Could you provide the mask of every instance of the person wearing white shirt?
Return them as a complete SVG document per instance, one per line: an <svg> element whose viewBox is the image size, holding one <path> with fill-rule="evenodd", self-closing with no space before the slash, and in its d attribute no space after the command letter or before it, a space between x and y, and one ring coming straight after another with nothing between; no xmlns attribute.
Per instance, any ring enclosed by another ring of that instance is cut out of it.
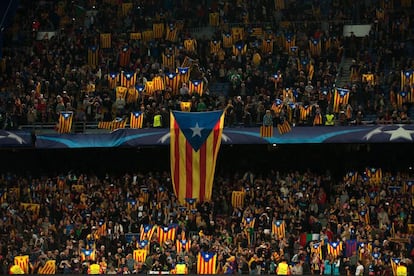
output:
<svg viewBox="0 0 414 276"><path fill-rule="evenodd" d="M355 272L355 276L359 276L364 274L364 267L360 261L358 259L357 264L356 270Z"/></svg>

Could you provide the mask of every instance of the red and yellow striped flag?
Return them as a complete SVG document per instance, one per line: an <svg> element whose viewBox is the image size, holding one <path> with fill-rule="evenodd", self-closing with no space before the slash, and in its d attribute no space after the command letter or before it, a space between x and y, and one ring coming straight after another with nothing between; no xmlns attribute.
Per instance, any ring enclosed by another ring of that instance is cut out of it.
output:
<svg viewBox="0 0 414 276"><path fill-rule="evenodd" d="M278 124L277 126L278 130L281 135L285 134L291 131L291 127L288 121L286 119L282 124Z"/></svg>
<svg viewBox="0 0 414 276"><path fill-rule="evenodd" d="M348 104L350 94L348 89L339 88L335 88L334 93L333 111L337 114L340 110L341 106L345 104L345 105Z"/></svg>
<svg viewBox="0 0 414 276"><path fill-rule="evenodd" d="M243 191L233 191L232 193L232 197L231 201L233 208L242 208L244 205L245 192Z"/></svg>
<svg viewBox="0 0 414 276"><path fill-rule="evenodd" d="M128 89L126 87L122 86L117 86L116 89L116 99L125 99L126 95Z"/></svg>
<svg viewBox="0 0 414 276"><path fill-rule="evenodd" d="M215 168L218 153L221 143L222 134L224 123L224 113L221 109L220 111L204 112L184 112L172 111L170 117L170 133L171 169L172 181L175 194L181 203L185 203L185 198L196 198L200 203L211 199Z"/></svg>
<svg viewBox="0 0 414 276"><path fill-rule="evenodd" d="M142 39L144 42L148 42L152 40L153 38L154 40L154 33L152 29L150 30L146 30L142 31Z"/></svg>
<svg viewBox="0 0 414 276"><path fill-rule="evenodd" d="M162 64L164 68L168 68L170 72L171 71L175 68L175 55L171 54L166 54L162 53Z"/></svg>
<svg viewBox="0 0 414 276"><path fill-rule="evenodd" d="M164 23L154 23L153 26L153 36L155 39L159 39L164 37L164 31L165 27Z"/></svg>
<svg viewBox="0 0 414 276"><path fill-rule="evenodd" d="M263 137L273 137L273 126L261 126L260 129L260 136Z"/></svg>
<svg viewBox="0 0 414 276"><path fill-rule="evenodd" d="M198 254L197 261L197 274L216 274L217 259L217 255L215 253L209 252L201 252Z"/></svg>
<svg viewBox="0 0 414 276"><path fill-rule="evenodd" d="M58 122L57 129L58 133L63 134L70 133L72 128L73 112L69 111L65 111L60 113Z"/></svg>
<svg viewBox="0 0 414 276"><path fill-rule="evenodd" d="M55 274L56 272L56 261L54 260L48 260L42 268L41 266L38 270L38 274L46 275Z"/></svg>
<svg viewBox="0 0 414 276"><path fill-rule="evenodd" d="M178 254L179 254L183 252L189 252L191 247L191 240L181 239L183 240L176 240L176 249Z"/></svg>
<svg viewBox="0 0 414 276"><path fill-rule="evenodd" d="M189 38L184 40L183 45L186 51L191 52L195 52L197 48L197 43L196 39L192 38Z"/></svg>
<svg viewBox="0 0 414 276"><path fill-rule="evenodd" d="M309 49L311 53L312 57L319 57L321 54L321 41L318 39L313 38L309 40Z"/></svg>
<svg viewBox="0 0 414 276"><path fill-rule="evenodd" d="M219 13L217 12L212 12L210 13L209 14L209 25L215 27L219 26L220 22L220 20Z"/></svg>
<svg viewBox="0 0 414 276"><path fill-rule="evenodd" d="M146 261L147 254L147 250L143 249L137 249L133 251L133 258L136 262L143 263Z"/></svg>
<svg viewBox="0 0 414 276"><path fill-rule="evenodd" d="M177 28L173 25L170 24L170 25L166 27L166 35L165 39L168 41L172 42L176 42L178 36L178 32Z"/></svg>
<svg viewBox="0 0 414 276"><path fill-rule="evenodd" d="M233 38L231 34L229 33L225 33L227 34L223 34L222 39L223 43L223 47L226 48L232 48L234 43L233 42Z"/></svg>
<svg viewBox="0 0 414 276"><path fill-rule="evenodd" d="M219 51L221 48L221 41L213 40L214 41L210 41L210 54L215 54L215 55L219 53Z"/></svg>
<svg viewBox="0 0 414 276"><path fill-rule="evenodd" d="M88 48L88 65L94 68L98 65L99 61L99 47L95 46L92 46Z"/></svg>
<svg viewBox="0 0 414 276"><path fill-rule="evenodd" d="M261 46L261 50L263 54L272 54L273 52L274 44L273 46L274 42L273 39L265 39L264 41L263 39Z"/></svg>
<svg viewBox="0 0 414 276"><path fill-rule="evenodd" d="M165 85L164 78L160 76L156 76L154 77L153 77L152 81L154 86L154 90L157 91L164 91L165 89Z"/></svg>
<svg viewBox="0 0 414 276"><path fill-rule="evenodd" d="M151 95L155 92L154 85L153 81L147 81L145 84L145 90L146 94Z"/></svg>
<svg viewBox="0 0 414 276"><path fill-rule="evenodd" d="M334 257L340 256L342 253L342 242L328 242L327 247L327 253L333 256Z"/></svg>
<svg viewBox="0 0 414 276"><path fill-rule="evenodd" d="M286 224L284 220L277 220L272 223L272 234L277 238L275 239L280 240L284 238L285 238L286 234Z"/></svg>
<svg viewBox="0 0 414 276"><path fill-rule="evenodd" d="M119 76L119 74L117 73L109 73L108 76L108 88L111 89L115 89L118 84Z"/></svg>
<svg viewBox="0 0 414 276"><path fill-rule="evenodd" d="M133 7L133 3L122 3L121 10L122 8L122 16L124 17L128 15L132 9Z"/></svg>
<svg viewBox="0 0 414 276"><path fill-rule="evenodd" d="M188 83L190 76L190 68L188 67L179 67L178 66L177 71L179 77L179 81L182 83Z"/></svg>
<svg viewBox="0 0 414 276"><path fill-rule="evenodd" d="M171 88L171 90L174 95L178 93L179 89L180 81L179 77L177 74L177 73L172 72L167 74L166 73L165 80L165 86Z"/></svg>
<svg viewBox="0 0 414 276"><path fill-rule="evenodd" d="M136 73L130 72L121 72L121 75L120 80L121 86L128 88L135 86L136 82Z"/></svg>
<svg viewBox="0 0 414 276"><path fill-rule="evenodd" d="M391 258L391 265L392 271L394 276L401 276L397 274L397 269L401 261L401 259L399 258Z"/></svg>
<svg viewBox="0 0 414 276"><path fill-rule="evenodd" d="M107 49L112 47L111 42L111 33L104 33L100 34L100 47L103 49Z"/></svg>
<svg viewBox="0 0 414 276"><path fill-rule="evenodd" d="M29 261L29 257L28 255L25 255L21 256L15 256L14 259L14 264L20 266L20 267L24 272L25 274L29 274L29 265L30 267Z"/></svg>
<svg viewBox="0 0 414 276"><path fill-rule="evenodd" d="M142 38L142 33L140 32L131 32L130 35L130 40L141 40Z"/></svg>
<svg viewBox="0 0 414 276"><path fill-rule="evenodd" d="M157 227L156 225L144 224L146 225L141 225L140 234L140 240L151 240L154 233L157 229Z"/></svg>
<svg viewBox="0 0 414 276"><path fill-rule="evenodd" d="M174 224L172 225L161 227L161 226L157 228L158 240L159 244L162 245L165 241L169 240L174 241L176 238L177 225Z"/></svg>
<svg viewBox="0 0 414 276"><path fill-rule="evenodd" d="M143 126L143 118L144 116L142 112L131 112L130 121L130 128L142 128Z"/></svg>
<svg viewBox="0 0 414 276"><path fill-rule="evenodd" d="M189 87L189 93L192 94L196 93L201 96L202 96L204 87L204 84L202 80L191 80L190 79L188 89Z"/></svg>

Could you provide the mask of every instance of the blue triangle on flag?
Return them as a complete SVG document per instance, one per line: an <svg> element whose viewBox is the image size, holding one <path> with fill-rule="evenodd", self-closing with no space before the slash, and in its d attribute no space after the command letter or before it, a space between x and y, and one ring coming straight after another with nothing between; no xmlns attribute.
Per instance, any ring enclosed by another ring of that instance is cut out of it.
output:
<svg viewBox="0 0 414 276"><path fill-rule="evenodd" d="M205 142L220 119L222 115L223 111L219 111L203 112L185 112L173 111L173 115L177 124L191 146L197 152Z"/></svg>
<svg viewBox="0 0 414 276"><path fill-rule="evenodd" d="M201 255L205 262L209 262L211 258L212 259L213 258L215 254L210 252L200 252Z"/></svg>

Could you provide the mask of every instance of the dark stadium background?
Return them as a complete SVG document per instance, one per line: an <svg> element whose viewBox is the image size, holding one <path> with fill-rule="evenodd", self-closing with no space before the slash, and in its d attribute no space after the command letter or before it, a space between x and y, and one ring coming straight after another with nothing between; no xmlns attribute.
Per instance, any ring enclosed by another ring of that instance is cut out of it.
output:
<svg viewBox="0 0 414 276"><path fill-rule="evenodd" d="M250 170L259 172L271 169L286 171L295 170L304 171L308 169L315 171L324 171L329 170L335 178L341 178L349 170L362 170L366 167L381 167L384 171L403 170L409 170L414 164L414 148L412 144L299 144L285 145L222 145L219 154L216 171L222 173ZM93 172L99 174L109 173L114 174L122 174L126 172L145 172L153 170L164 170L169 171L169 146L162 147L120 148L70 149L43 150L35 149L0 149L1 161L0 172L27 173L34 175L39 175L52 172L66 173L71 170L79 172Z"/></svg>

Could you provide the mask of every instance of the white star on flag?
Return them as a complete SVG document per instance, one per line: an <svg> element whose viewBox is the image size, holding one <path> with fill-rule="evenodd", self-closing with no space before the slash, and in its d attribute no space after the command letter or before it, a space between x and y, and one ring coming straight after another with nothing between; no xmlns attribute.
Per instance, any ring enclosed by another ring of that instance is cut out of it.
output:
<svg viewBox="0 0 414 276"><path fill-rule="evenodd" d="M200 128L198 124L198 121L195 126L196 127L190 128L193 132L192 137L193 137L197 136L202 137L201 132L204 128Z"/></svg>
<svg viewBox="0 0 414 276"><path fill-rule="evenodd" d="M386 133L391 134L390 141L400 138L401 138L412 141L412 136L410 135L414 133L414 131L412 130L407 130L400 126L396 130L384 131Z"/></svg>

